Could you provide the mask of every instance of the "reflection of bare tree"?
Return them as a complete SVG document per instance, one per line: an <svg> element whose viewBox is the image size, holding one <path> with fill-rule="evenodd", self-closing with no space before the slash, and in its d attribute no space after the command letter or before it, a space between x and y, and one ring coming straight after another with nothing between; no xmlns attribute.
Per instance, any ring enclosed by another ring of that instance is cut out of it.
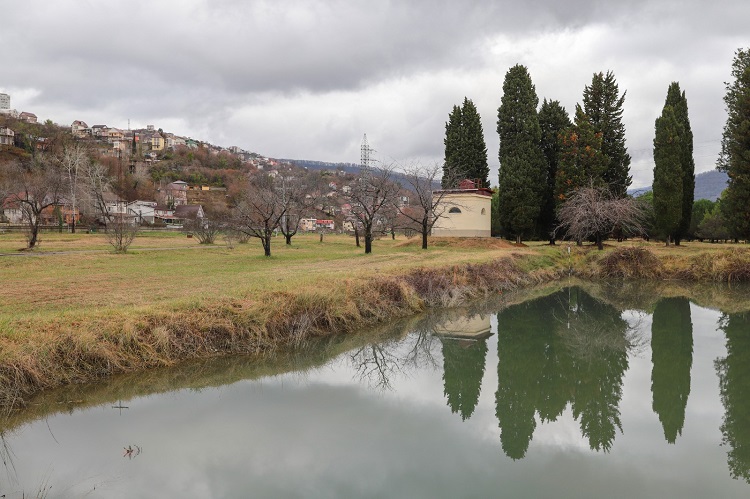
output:
<svg viewBox="0 0 750 499"><path fill-rule="evenodd" d="M411 372L427 368L437 369L438 365L433 352L434 348L439 344L431 333L434 320L432 316L427 315L419 319L416 323L411 321L395 325L392 333L398 336L384 341L370 343L355 350L349 354L350 361L355 370L357 378L378 389L389 390L393 388L392 382L399 376L408 376Z"/></svg>
<svg viewBox="0 0 750 499"><path fill-rule="evenodd" d="M15 456L5 437L5 433L0 429L0 459L2 459L8 481L12 483L17 483L17 474L14 461Z"/></svg>

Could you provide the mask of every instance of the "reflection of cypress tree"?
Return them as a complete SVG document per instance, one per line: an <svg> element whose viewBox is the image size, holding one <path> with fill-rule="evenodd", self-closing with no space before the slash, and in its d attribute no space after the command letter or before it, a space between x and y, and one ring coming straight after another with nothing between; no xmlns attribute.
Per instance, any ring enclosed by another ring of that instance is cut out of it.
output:
<svg viewBox="0 0 750 499"><path fill-rule="evenodd" d="M689 301L684 298L665 298L658 302L653 314L651 347L653 367L651 381L652 379L653 410L658 416L663 427L666 440L670 443L674 443L684 424L686 404L690 391L690 372L692 364L693 343L691 318Z"/></svg>
<svg viewBox="0 0 750 499"><path fill-rule="evenodd" d="M450 339L444 339L442 342L444 363L444 393L447 398L448 405L453 413L460 413L463 421L467 419L473 414L479 399L482 379L484 373L487 345L485 340L469 342L468 346L466 341Z"/></svg>
<svg viewBox="0 0 750 499"><path fill-rule="evenodd" d="M545 406L545 417L552 420L561 412L567 401L558 398L565 391L558 386L563 377L555 372L557 361L549 361L546 357L551 351L548 347L555 337L552 328L554 321L554 308L561 306L557 294L506 309L498 314L498 390L496 394L496 412L501 430L501 442L504 452L514 460L524 457L536 427L535 414L542 401Z"/></svg>
<svg viewBox="0 0 750 499"><path fill-rule="evenodd" d="M721 427L724 444L729 444L728 463L732 478L741 478L750 483L750 313L725 315L720 322L720 326L724 331L727 341L727 357L716 361L716 368L719 376L721 397L725 410L724 420Z"/></svg>
<svg viewBox="0 0 750 499"><path fill-rule="evenodd" d="M616 309L597 301L583 293L579 293L578 311L571 320L572 324L569 340L573 352L576 384L574 399L572 405L574 417L580 420L582 434L588 438L590 447L594 450L608 451L613 444L617 428L622 432L619 405L622 394L622 378L628 366L626 330L628 326Z"/></svg>
<svg viewBox="0 0 750 499"><path fill-rule="evenodd" d="M501 430L501 443L506 454L515 460L524 457L536 426L535 413L543 420L555 421L571 400L574 417L579 419L583 435L587 437L591 448L597 450L609 450L614 440L617 428L621 428L619 405L622 394L622 377L628 366L627 324L616 309L597 301L576 287L550 296L508 308L498 314L498 390L496 394L496 412Z"/></svg>

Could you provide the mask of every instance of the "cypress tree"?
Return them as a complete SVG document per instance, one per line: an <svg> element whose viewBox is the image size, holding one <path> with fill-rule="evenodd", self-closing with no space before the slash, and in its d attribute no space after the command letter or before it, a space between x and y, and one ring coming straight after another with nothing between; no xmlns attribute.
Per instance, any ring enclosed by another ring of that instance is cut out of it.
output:
<svg viewBox="0 0 750 499"><path fill-rule="evenodd" d="M625 145L625 129L622 122L623 106L626 92L619 96L619 89L612 72L608 71L606 75L600 72L593 75L591 86L585 86L583 97L584 110L589 119L596 133L600 133L602 137L602 152L608 157L608 164L603 176L605 182L611 191L618 197L625 197L632 180L629 167L631 158Z"/></svg>
<svg viewBox="0 0 750 499"><path fill-rule="evenodd" d="M665 104L661 116L655 121L654 156L653 200L657 226L665 237L667 247L680 226L682 217L683 187L681 162L682 152L681 136L684 131L678 122L673 108Z"/></svg>
<svg viewBox="0 0 750 499"><path fill-rule="evenodd" d="M729 177L728 186L722 196L721 209L732 237L750 239L750 49L741 49L736 52L733 63L732 74L734 81L726 84L726 94L724 98L728 115L723 132L721 154L718 161L717 168L727 173Z"/></svg>
<svg viewBox="0 0 750 499"><path fill-rule="evenodd" d="M488 185L489 168L487 158L487 150L484 139L480 116L472 100L465 97L462 106L454 106L452 111L449 115L449 121L445 124L446 136L444 140L445 152L442 186L446 188L456 187L458 182L466 178L474 180L478 179L484 186Z"/></svg>
<svg viewBox="0 0 750 499"><path fill-rule="evenodd" d="M602 133L596 133L588 117L584 112L580 105L576 105L575 123L559 136L559 159L555 182L555 200L558 206L566 200L570 193L582 187L593 186L600 186L604 183L603 176L608 164L608 158L602 153Z"/></svg>
<svg viewBox="0 0 750 499"><path fill-rule="evenodd" d="M544 237L549 236L550 244L554 244L554 238L551 234L556 224L555 209L555 183L560 151L559 135L572 125L566 109L560 105L559 101L549 101L545 98L538 114L541 131L541 148L546 160L546 190L544 194L544 203L540 219L541 231Z"/></svg>
<svg viewBox="0 0 750 499"><path fill-rule="evenodd" d="M515 237L517 242L533 233L539 219L545 186L545 161L541 146L541 132L537 112L538 98L530 76L525 66L517 65L507 71L503 85L503 95L498 112L497 130L500 138L499 159L500 163L499 176L499 220L504 232Z"/></svg>
<svg viewBox="0 0 750 499"><path fill-rule="evenodd" d="M685 92L680 90L679 82L674 82L669 86L665 105L669 105L673 108L676 120L682 129L680 139L681 150L680 159L682 174L682 210L680 223L675 234L675 245L679 245L682 238L689 234L691 222L694 197L695 181L695 165L693 155L693 134L691 129Z"/></svg>
<svg viewBox="0 0 750 499"><path fill-rule="evenodd" d="M455 187L455 185L449 185L464 176L460 170L459 153L461 138L461 125L462 121L461 114L461 107L454 105L448 120L445 125L446 133L444 141L445 153L443 168L442 187L447 188Z"/></svg>
<svg viewBox="0 0 750 499"><path fill-rule="evenodd" d="M462 132L460 149L461 163L466 174L466 178L474 180L479 180L482 186L489 187L489 171L487 155L487 150L484 138L481 118L473 102L469 99L465 98L461 109L462 123L461 133Z"/></svg>

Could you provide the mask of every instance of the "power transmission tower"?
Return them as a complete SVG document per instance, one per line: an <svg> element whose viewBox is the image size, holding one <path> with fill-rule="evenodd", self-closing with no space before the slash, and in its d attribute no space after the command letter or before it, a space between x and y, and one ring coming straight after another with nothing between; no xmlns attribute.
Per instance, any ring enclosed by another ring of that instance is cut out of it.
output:
<svg viewBox="0 0 750 499"><path fill-rule="evenodd" d="M370 156L376 151L370 147L368 143L366 134L364 134L361 146L361 161L360 165L362 168L369 169L374 161Z"/></svg>

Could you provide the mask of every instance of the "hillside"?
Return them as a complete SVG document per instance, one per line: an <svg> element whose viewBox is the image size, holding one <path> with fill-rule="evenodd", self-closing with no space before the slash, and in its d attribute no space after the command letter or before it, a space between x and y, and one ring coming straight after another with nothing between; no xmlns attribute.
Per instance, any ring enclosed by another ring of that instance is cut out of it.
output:
<svg viewBox="0 0 750 499"><path fill-rule="evenodd" d="M727 187L728 177L726 173L715 170L710 170L696 175L695 179L694 200L705 199L716 201L720 196L722 191ZM652 190L651 186L628 190L628 194L638 196Z"/></svg>

